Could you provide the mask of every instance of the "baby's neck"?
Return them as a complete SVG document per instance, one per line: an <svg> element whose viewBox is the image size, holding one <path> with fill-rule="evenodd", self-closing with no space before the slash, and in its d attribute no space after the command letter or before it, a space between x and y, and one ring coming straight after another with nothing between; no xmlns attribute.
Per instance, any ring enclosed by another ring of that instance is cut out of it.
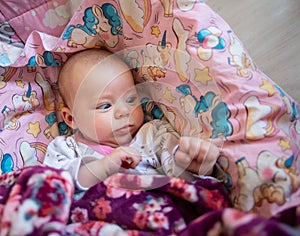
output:
<svg viewBox="0 0 300 236"><path fill-rule="evenodd" d="M114 149L113 147L106 145L104 145L90 141L84 138L80 132L76 132L74 135L76 142L80 142L88 146L94 150L95 151L101 154L106 156L107 155L111 153Z"/></svg>

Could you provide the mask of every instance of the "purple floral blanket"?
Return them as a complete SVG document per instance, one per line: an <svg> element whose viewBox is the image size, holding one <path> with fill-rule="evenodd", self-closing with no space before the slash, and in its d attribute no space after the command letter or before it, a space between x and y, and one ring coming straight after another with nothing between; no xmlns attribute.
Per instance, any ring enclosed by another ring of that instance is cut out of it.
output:
<svg viewBox="0 0 300 236"><path fill-rule="evenodd" d="M180 179L161 176L152 176L117 174L112 176L105 181L97 184L84 193L74 193L74 188L69 174L65 171L42 166L33 166L5 174L0 176L0 235L115 235L276 235L299 235L300 221L300 207L291 208L271 219L266 219L254 214L244 213L230 207L230 203L226 189L212 178L206 178L190 183Z"/></svg>

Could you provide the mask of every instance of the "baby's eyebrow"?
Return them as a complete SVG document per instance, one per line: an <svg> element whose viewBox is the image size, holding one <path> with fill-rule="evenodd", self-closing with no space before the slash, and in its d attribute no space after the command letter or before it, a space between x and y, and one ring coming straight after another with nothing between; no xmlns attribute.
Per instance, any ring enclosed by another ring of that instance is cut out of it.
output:
<svg viewBox="0 0 300 236"><path fill-rule="evenodd" d="M135 91L129 91L126 93L124 94L128 96L129 95L137 95L139 94Z"/></svg>
<svg viewBox="0 0 300 236"><path fill-rule="evenodd" d="M101 92L103 93L100 93L94 96L99 100L102 99L108 99L113 96L113 94L105 92Z"/></svg>
<svg viewBox="0 0 300 236"><path fill-rule="evenodd" d="M125 92L125 94L130 94L130 93L134 94L138 94L137 90L133 88Z"/></svg>
<svg viewBox="0 0 300 236"><path fill-rule="evenodd" d="M96 98L97 103L101 103L106 102L107 104L108 100L111 100L107 97L101 96L100 97L99 96L97 100Z"/></svg>

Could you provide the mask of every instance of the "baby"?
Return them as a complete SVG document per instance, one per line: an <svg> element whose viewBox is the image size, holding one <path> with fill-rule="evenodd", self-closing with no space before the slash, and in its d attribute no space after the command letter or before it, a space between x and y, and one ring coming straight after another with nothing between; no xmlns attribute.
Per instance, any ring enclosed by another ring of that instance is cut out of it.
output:
<svg viewBox="0 0 300 236"><path fill-rule="evenodd" d="M139 96L137 92L132 74L126 64L115 55L100 49L91 49L74 54L64 65L58 79L59 89L66 106L60 110L65 123L75 131L73 135L67 137L58 136L49 144L45 158L44 163L50 166L69 170L78 189L85 190L100 181L115 173L120 172L139 174L165 174L169 176L179 177L189 180L194 180L196 175L211 174L219 154L219 149L211 143L195 137L180 137L168 122L160 120L154 120L144 124L144 116Z"/></svg>

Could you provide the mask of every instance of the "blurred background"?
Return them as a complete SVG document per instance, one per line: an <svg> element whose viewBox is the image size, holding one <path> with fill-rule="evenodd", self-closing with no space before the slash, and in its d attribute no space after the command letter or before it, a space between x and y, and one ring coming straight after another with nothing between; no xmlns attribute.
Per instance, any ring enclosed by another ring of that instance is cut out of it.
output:
<svg viewBox="0 0 300 236"><path fill-rule="evenodd" d="M290 95L300 104L300 0L206 0L205 2L229 24L235 33L243 43L252 58L258 67ZM300 111L299 104L297 109Z"/></svg>

